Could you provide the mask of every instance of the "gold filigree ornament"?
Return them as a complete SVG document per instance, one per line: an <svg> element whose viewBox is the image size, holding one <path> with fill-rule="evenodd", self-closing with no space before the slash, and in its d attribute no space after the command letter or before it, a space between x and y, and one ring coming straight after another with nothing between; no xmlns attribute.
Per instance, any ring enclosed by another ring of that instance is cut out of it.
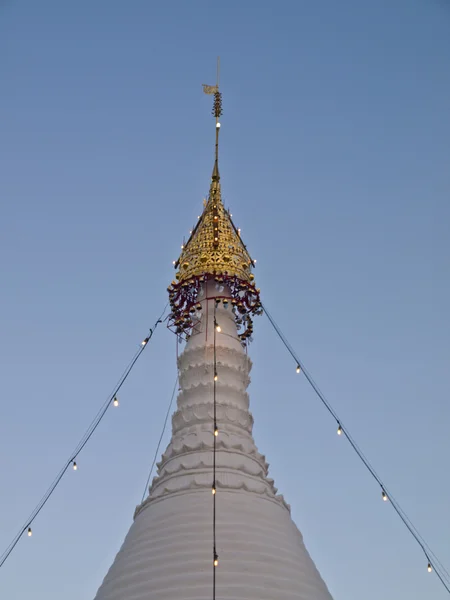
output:
<svg viewBox="0 0 450 600"><path fill-rule="evenodd" d="M222 302L226 309L230 303L235 316L236 324L244 331L239 335L244 344L250 338L253 331L252 315L262 313L259 291L255 286L252 270L255 264L240 236L240 231L235 227L230 214L224 207L221 196L220 177L218 165L218 144L220 127L219 118L222 113L222 104L221 95L217 86L206 86L205 93L214 93L214 102L213 113L216 119L216 141L214 166L208 199L201 215L187 242L183 245L180 257L174 264L176 271L175 279L168 288L171 311L169 326L180 336L189 338L195 323L200 319L201 306L197 298L202 285L211 280L215 280L217 293L216 302Z"/></svg>
<svg viewBox="0 0 450 600"><path fill-rule="evenodd" d="M220 182L213 180L211 187L208 201L200 218L188 241L184 245L181 255L175 265L177 271L175 276L178 282L182 283L195 277L207 274L216 276L225 275L236 277L250 284L254 281L254 277L251 271L254 264L233 222L229 213L223 206L220 189Z"/></svg>

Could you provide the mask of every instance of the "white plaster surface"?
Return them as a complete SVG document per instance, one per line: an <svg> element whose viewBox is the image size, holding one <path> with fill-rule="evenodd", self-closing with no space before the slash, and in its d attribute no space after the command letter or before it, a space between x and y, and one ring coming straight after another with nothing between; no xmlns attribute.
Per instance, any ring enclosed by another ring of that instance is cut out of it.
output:
<svg viewBox="0 0 450 600"><path fill-rule="evenodd" d="M153 480L148 498L136 510L134 522L114 562L97 593L95 600L212 600L213 547L212 542L212 510L213 410L214 302L203 297L199 333L192 335L179 359L180 391L172 420L173 432L172 438L158 465L158 474ZM216 392L218 429L216 464L217 549L220 564L216 569L216 600L333 600L304 546L302 537L290 516L289 508L268 476L268 464L256 448L252 435L253 420L249 410L248 386L251 363L239 341L230 304L226 310L221 303L216 310L216 319L222 331L216 334L216 361L218 377ZM208 296L219 294L215 284L209 282Z"/></svg>

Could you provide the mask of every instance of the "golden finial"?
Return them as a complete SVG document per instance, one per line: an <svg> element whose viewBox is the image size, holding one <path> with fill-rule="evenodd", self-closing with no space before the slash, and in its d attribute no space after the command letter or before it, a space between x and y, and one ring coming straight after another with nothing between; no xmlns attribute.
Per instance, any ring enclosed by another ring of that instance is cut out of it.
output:
<svg viewBox="0 0 450 600"><path fill-rule="evenodd" d="M217 62L217 80L214 86L203 85L203 91L209 95L214 95L214 100L212 113L216 120L215 151L215 158L209 194L202 213L187 242L183 243L181 255L174 264L176 271L176 279L168 289L172 312L170 322L178 334L189 335L197 309L197 294L203 281L215 280L217 287L223 291L227 289L226 299L227 305L230 299L232 309L235 313L238 325L246 330L239 335L244 343L252 334L253 328L251 316L261 312L261 305L259 297L259 290L255 288L252 270L255 264L242 240L239 229L235 227L229 211L225 209L222 202L218 161L218 151L220 124L220 118L222 114L222 97L219 90L220 58Z"/></svg>
<svg viewBox="0 0 450 600"><path fill-rule="evenodd" d="M211 86L203 84L203 92L209 95L214 95L214 101L212 113L215 118L216 122L215 156L215 159L212 177L213 182L217 182L220 180L220 176L218 166L218 154L220 123L219 118L223 114L222 107L222 95L219 90L220 68L220 56L217 59L217 69L216 84L215 86Z"/></svg>

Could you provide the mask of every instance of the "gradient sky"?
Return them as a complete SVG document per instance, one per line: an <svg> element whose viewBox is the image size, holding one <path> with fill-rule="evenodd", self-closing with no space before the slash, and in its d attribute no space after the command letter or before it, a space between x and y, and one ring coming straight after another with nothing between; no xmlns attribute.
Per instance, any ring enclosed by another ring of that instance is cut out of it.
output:
<svg viewBox="0 0 450 600"><path fill-rule="evenodd" d="M424 537L450 571L449 395L450 391L450 107L450 3L444 0L203 1L93 0L0 0L0 226L2 398L0 420L0 552L6 547L60 469L165 304L167 286L173 276L172 262L202 207L212 170L214 129L210 99L202 94L201 83L215 83L215 59L221 55L224 104L220 160L224 199L258 263L256 277L264 301L351 432ZM447 593L427 570L424 556L342 437L263 317L259 318L250 352L255 365L250 390L256 442L271 464L271 475L289 503L308 548L336 600L445 600ZM120 395L120 407L109 413L78 460L79 470L69 472L33 526L33 538L24 537L0 572L0 598L7 600L92 600L131 523L134 507L139 503L175 379L175 336L161 327Z"/></svg>

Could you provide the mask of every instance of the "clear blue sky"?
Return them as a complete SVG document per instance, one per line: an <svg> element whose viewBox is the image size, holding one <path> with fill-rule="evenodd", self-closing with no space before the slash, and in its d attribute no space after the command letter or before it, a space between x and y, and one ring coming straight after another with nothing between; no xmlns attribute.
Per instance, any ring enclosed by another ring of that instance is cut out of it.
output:
<svg viewBox="0 0 450 600"><path fill-rule="evenodd" d="M0 228L2 397L0 419L0 541L3 550L55 476L166 302L166 288L182 241L201 210L212 167L214 125L201 83L215 83L215 56L221 54L224 104L220 166L225 200L258 264L256 275L265 302L352 433L425 538L450 570L449 396L450 390L450 200L450 3L445 0L359 0L191 2L0 0ZM273 334L264 316L255 323L253 382L250 389L256 440L328 585L336 600L447 599L435 576L427 574L425 558L346 443ZM7 600L91 600L124 537L141 496L175 378L175 337L161 328L146 351L120 396L120 408L111 411L79 459L79 471L70 471L34 525L34 537L23 539L0 573L0 598Z"/></svg>

